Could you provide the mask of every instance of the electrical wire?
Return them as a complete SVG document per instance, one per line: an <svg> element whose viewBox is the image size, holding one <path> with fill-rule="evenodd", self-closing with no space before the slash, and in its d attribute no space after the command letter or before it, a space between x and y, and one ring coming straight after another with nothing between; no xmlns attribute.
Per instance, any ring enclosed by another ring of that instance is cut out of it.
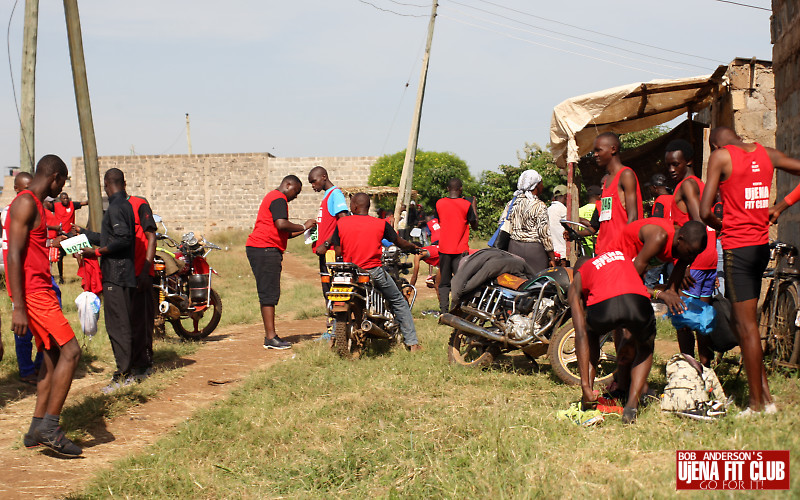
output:
<svg viewBox="0 0 800 500"><path fill-rule="evenodd" d="M18 4L18 0L15 1L11 11L7 27L7 55L11 87L16 111L20 127L22 139L25 145L25 151L32 166L35 163L33 157L33 153L29 144L28 145L26 134L25 135L15 87L10 50L10 30L15 10Z"/></svg>
<svg viewBox="0 0 800 500"><path fill-rule="evenodd" d="M409 73L406 83L404 84L398 105L393 117L381 150L381 157L385 152L386 147L390 138L399 113L402 108L403 101L408 90L412 76L420 60L420 56L423 50L425 43L425 39L423 38L418 49L417 53Z"/></svg>
<svg viewBox="0 0 800 500"><path fill-rule="evenodd" d="M159 155L163 155L167 153L180 139L183 135L186 130L186 126L184 125L181 131L172 143L160 153L159 154Z"/></svg>
<svg viewBox="0 0 800 500"><path fill-rule="evenodd" d="M681 67L659 63L628 56L597 48L588 45L549 35L501 23L467 13L458 9L451 7L447 7L450 9L473 19L503 27L508 28L567 43L617 57L627 59L636 62L659 66L670 69L685 70ZM651 57L646 54L636 53L651 59L661 59L659 58ZM706 70L709 68L703 66L691 65ZM683 64L677 61L670 61L679 64ZM521 23L529 26L527 23ZM509 19L503 16L499 16Z"/></svg>
<svg viewBox="0 0 800 500"><path fill-rule="evenodd" d="M717 60L706 57L668 49L653 45L612 35L552 19L533 14L512 8L487 0L477 0L477 1L514 12L520 14L546 21L592 33L627 42L663 51L710 61L718 64Z"/></svg>
<svg viewBox="0 0 800 500"><path fill-rule="evenodd" d="M394 0L387 0L393 3L399 5L406 6L423 8L427 8L432 7L429 5L425 5L413 4L401 2Z"/></svg>
<svg viewBox="0 0 800 500"><path fill-rule="evenodd" d="M723 3L731 4L744 7L750 8L767 11L771 12L773 10L770 8L766 8L764 7L747 4L732 1L728 0L713 0L715 1Z"/></svg>
<svg viewBox="0 0 800 500"><path fill-rule="evenodd" d="M670 78L674 78L674 76L668 74L656 72L637 67L624 64L614 61L596 57L586 54L565 49L519 37L500 31L495 30L471 23L455 18L449 16L445 14L439 14L440 16L461 24L496 33L506 37L543 47L578 56L584 57L598 61L650 74Z"/></svg>
<svg viewBox="0 0 800 500"><path fill-rule="evenodd" d="M364 0L358 0L359 2L370 6L380 11L381 11L405 17L415 17L419 18L424 17L430 17L426 15L405 14L401 13L391 10L380 7L374 4Z"/></svg>

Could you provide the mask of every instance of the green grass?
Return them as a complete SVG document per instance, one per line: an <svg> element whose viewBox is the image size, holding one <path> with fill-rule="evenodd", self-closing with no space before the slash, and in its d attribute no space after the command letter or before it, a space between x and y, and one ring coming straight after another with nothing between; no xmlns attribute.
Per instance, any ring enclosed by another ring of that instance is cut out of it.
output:
<svg viewBox="0 0 800 500"><path fill-rule="evenodd" d="M624 426L612 416L600 428L584 429L554 418L556 412L579 398L579 389L555 382L545 361L537 372L522 360L504 358L490 370L476 371L447 365L445 347L448 331L429 318L416 322L425 351L413 355L401 349L372 352L354 362L339 360L322 343L310 342L296 347L296 358L255 373L226 400L195 414L193 418L137 456L120 461L107 471L100 472L77 498L133 497L240 498L328 498L333 497L478 498L641 497L672 498L675 494L675 449L789 449L795 456L800 450L800 438L793 428L798 420L799 387L797 378L771 377L772 387L782 411L777 415L742 422L730 417L713 424L682 420L651 407L642 411L636 426ZM651 375L651 385L664 387L664 360L659 360ZM791 473L793 490L800 487L800 468L794 460ZM736 373L722 369L723 383Z"/></svg>

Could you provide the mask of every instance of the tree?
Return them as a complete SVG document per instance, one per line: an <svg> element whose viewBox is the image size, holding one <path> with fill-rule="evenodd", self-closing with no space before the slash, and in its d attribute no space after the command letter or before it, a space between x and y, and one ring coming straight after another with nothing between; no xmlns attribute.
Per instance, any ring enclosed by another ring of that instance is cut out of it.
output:
<svg viewBox="0 0 800 500"><path fill-rule="evenodd" d="M621 150L626 150L633 149L657 138L671 130L665 125L658 125L647 129L623 134L620 135Z"/></svg>
<svg viewBox="0 0 800 500"><path fill-rule="evenodd" d="M475 195L475 182L466 163L455 154L447 152L431 152L418 150L416 155L412 187L418 194L418 201L422 203L428 213L432 211L438 199L447 195L446 186L448 181L453 177L460 178L464 184L464 195ZM380 157L372 167L368 179L368 185L373 186L399 186L405 155L405 150L397 153ZM387 197L378 201L377 206L393 211L396 197Z"/></svg>

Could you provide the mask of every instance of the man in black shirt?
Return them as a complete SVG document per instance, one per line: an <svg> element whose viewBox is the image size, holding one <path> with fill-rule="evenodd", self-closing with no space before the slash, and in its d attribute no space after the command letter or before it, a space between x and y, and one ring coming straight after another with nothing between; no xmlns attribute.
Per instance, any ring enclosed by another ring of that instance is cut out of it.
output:
<svg viewBox="0 0 800 500"><path fill-rule="evenodd" d="M135 217L125 189L126 185L123 172L116 168L112 168L104 175L104 187L110 204L102 219L101 233L81 229L93 245L99 245L97 249L86 248L82 251L85 256L99 256L103 283L105 321L117 367L110 384L101 390L107 394L135 382L131 375L133 359L132 300L137 284L134 264L135 246Z"/></svg>

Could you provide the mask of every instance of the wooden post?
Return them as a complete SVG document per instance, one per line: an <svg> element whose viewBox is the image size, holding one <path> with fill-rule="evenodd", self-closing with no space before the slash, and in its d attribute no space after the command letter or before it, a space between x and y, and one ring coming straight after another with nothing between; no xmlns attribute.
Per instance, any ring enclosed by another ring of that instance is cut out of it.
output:
<svg viewBox="0 0 800 500"><path fill-rule="evenodd" d="M100 188L99 166L97 154L96 140L94 132L82 40L81 30L77 0L64 0L64 5L68 40L73 76L74 87L82 144L85 174L90 213L88 227L93 231L99 231L102 218L102 200Z"/></svg>
<svg viewBox="0 0 800 500"><path fill-rule="evenodd" d="M20 144L20 170L24 172L33 173L35 164L35 73L37 50L39 0L27 0L25 6L21 79Z"/></svg>
<svg viewBox="0 0 800 500"><path fill-rule="evenodd" d="M436 14L437 6L437 0L433 0L432 10L430 19L426 46L420 78L416 104L403 167L398 193L394 216L394 229L398 228L403 205L409 208L411 199L413 175L421 117L422 106L424 95Z"/></svg>
<svg viewBox="0 0 800 500"><path fill-rule="evenodd" d="M707 173L708 163L710 155L710 145L709 141L711 128L705 127L703 130L702 157L702 161L701 178L704 182L707 181Z"/></svg>
<svg viewBox="0 0 800 500"><path fill-rule="evenodd" d="M579 191L577 187L574 183L574 178L575 162L568 162L567 167L567 186L568 190L567 195L567 207L568 219L572 221L577 221L579 204L578 195ZM577 256L572 255L572 245L567 245L567 259L573 264Z"/></svg>
<svg viewBox="0 0 800 500"><path fill-rule="evenodd" d="M189 115L187 112L185 116L186 118L186 130L187 134L188 154L192 156L192 145L191 141L190 124Z"/></svg>

